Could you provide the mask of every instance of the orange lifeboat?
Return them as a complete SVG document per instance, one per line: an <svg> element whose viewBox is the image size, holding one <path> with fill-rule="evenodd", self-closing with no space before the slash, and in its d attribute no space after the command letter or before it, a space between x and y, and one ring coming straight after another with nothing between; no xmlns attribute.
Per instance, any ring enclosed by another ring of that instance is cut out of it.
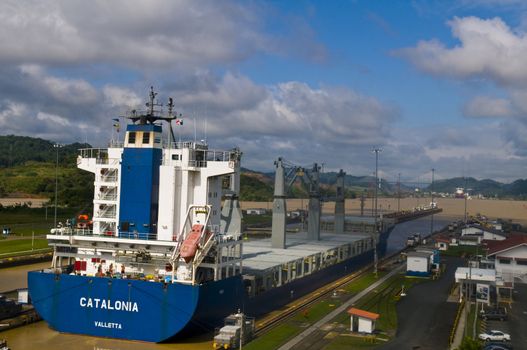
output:
<svg viewBox="0 0 527 350"><path fill-rule="evenodd" d="M197 225L193 225L191 232L187 236L182 245L180 251L180 255L185 261L187 263L192 260L196 253L198 248L199 242L203 228L203 225L195 224Z"/></svg>

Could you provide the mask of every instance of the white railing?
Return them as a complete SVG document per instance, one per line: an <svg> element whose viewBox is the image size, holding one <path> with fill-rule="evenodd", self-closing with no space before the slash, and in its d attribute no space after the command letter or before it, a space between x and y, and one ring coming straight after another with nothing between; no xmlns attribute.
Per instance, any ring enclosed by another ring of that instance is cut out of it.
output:
<svg viewBox="0 0 527 350"><path fill-rule="evenodd" d="M105 148L86 148L84 149L79 149L79 156L82 158L93 158L104 159L108 159L108 150Z"/></svg>
<svg viewBox="0 0 527 350"><path fill-rule="evenodd" d="M110 193L102 192L104 193L99 193L97 197L98 200L106 200L113 201L117 200L117 194L115 193Z"/></svg>
<svg viewBox="0 0 527 350"><path fill-rule="evenodd" d="M111 148L123 148L124 146L124 142L122 141L117 141L113 140L109 142L108 147Z"/></svg>
<svg viewBox="0 0 527 350"><path fill-rule="evenodd" d="M114 205L110 205L103 209L99 209L97 213L96 217L101 218L115 218L116 216L116 209Z"/></svg>
<svg viewBox="0 0 527 350"><path fill-rule="evenodd" d="M92 230L84 229L77 229L64 227L62 228L52 229L51 234L55 235L68 236L81 236L104 237L110 237L122 239L135 239L151 241L153 240L157 240L157 234L153 233L127 232L119 232L119 235L117 237L115 231L107 230L100 234L94 234Z"/></svg>
<svg viewBox="0 0 527 350"><path fill-rule="evenodd" d="M119 177L115 174L113 175L101 175L100 180L98 181L103 182L116 182L118 178Z"/></svg>
<svg viewBox="0 0 527 350"><path fill-rule="evenodd" d="M116 200L117 198L117 191L116 187L112 186L101 186L98 193L97 194L97 199L106 200Z"/></svg>

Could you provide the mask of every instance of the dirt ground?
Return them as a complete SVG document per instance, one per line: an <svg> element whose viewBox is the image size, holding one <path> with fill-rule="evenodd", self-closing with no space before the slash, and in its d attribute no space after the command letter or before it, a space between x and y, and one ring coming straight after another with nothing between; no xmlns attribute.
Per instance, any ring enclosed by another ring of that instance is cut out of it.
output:
<svg viewBox="0 0 527 350"><path fill-rule="evenodd" d="M18 204L22 204L26 203L31 206L31 207L36 208L42 207L45 203L49 201L49 199L45 198L0 198L0 204L3 206L12 206Z"/></svg>
<svg viewBox="0 0 527 350"><path fill-rule="evenodd" d="M474 215L479 213L493 219L499 218L509 220L523 224L527 224L527 201L471 199L466 201L466 208L468 215ZM434 200L443 211L439 216L451 218L463 218L465 209L465 200L461 199L447 198L435 198ZM5 206L12 205L19 203L31 202L31 207L40 207L48 200L40 198L0 198L0 204ZM401 210L410 209L415 207L429 205L432 199L428 198L401 198L399 207ZM398 210L398 202L396 198L378 198L378 208L379 212L389 212ZM346 213L350 215L360 215L360 199L347 199L345 205ZM308 199L287 199L287 206L288 210L307 209ZM242 209L257 208L261 208L272 209L272 202L241 202ZM372 215L372 197L365 200L364 215ZM323 204L323 213L330 214L334 212L334 202L327 202Z"/></svg>
<svg viewBox="0 0 527 350"><path fill-rule="evenodd" d="M492 219L500 218L523 224L527 224L527 201L471 199L466 201L466 209L468 215L474 215L478 213ZM434 200L443 211L439 216L451 218L464 218L465 208L465 200L452 198L435 198ZM402 210L408 210L420 206L430 205L431 198L401 198L399 208ZM378 198L378 208L379 212L389 212L398 210L398 200L395 198ZM346 213L350 215L360 215L360 199L348 199L345 205ZM287 199L287 210L307 209L308 199ZM272 209L272 202L241 202L242 209L257 208L261 208ZM372 198L365 199L364 210L364 215L372 215ZM330 214L334 212L334 202L327 202L323 204L323 213Z"/></svg>

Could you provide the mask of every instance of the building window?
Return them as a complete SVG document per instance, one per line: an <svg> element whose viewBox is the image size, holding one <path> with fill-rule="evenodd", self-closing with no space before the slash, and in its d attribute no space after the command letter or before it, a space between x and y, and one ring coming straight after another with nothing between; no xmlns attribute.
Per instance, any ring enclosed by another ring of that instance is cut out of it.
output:
<svg viewBox="0 0 527 350"><path fill-rule="evenodd" d="M131 144L135 144L136 138L136 132L129 132L128 137L128 143Z"/></svg>
<svg viewBox="0 0 527 350"><path fill-rule="evenodd" d="M150 133L148 132L144 132L143 135L142 143L145 144L149 144L150 142Z"/></svg>
<svg viewBox="0 0 527 350"><path fill-rule="evenodd" d="M161 137L159 136L155 136L154 139L154 143L156 144L160 144L161 142Z"/></svg>
<svg viewBox="0 0 527 350"><path fill-rule="evenodd" d="M511 264L511 261L508 259L499 259L499 263L502 264Z"/></svg>
<svg viewBox="0 0 527 350"><path fill-rule="evenodd" d="M179 155L177 154L172 154L172 160L179 160Z"/></svg>
<svg viewBox="0 0 527 350"><path fill-rule="evenodd" d="M525 260L516 260L516 264L518 265L527 266L527 261Z"/></svg>

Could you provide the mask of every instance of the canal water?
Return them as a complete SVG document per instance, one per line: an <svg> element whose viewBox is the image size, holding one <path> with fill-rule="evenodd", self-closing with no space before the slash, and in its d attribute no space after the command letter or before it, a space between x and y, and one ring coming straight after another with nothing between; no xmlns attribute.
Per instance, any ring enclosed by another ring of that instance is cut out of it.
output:
<svg viewBox="0 0 527 350"><path fill-rule="evenodd" d="M71 349L88 350L147 350L178 349L183 350L212 349L212 333L204 334L194 338L186 339L184 343L156 344L141 342L99 338L87 336L59 333L49 328L44 320L30 325L0 332L0 339L6 339L10 348L14 350L36 349L41 350ZM404 247L408 236L415 233L419 233L423 236L430 234L431 224L430 216L407 222L396 225L388 238L387 255L393 254ZM27 287L27 271L36 270L49 267L49 263L41 263L10 268L0 269L0 292L20 288ZM433 230L439 230L446 226L450 221L444 218L435 217Z"/></svg>
<svg viewBox="0 0 527 350"><path fill-rule="evenodd" d="M439 231L453 221L446 218L434 216L433 223L433 230L431 230L432 222L430 215L429 217L424 217L416 220L408 221L398 224L394 227L388 238L386 255L390 255L400 250L405 247L408 236L416 233L420 233L422 238L431 234L431 232Z"/></svg>

